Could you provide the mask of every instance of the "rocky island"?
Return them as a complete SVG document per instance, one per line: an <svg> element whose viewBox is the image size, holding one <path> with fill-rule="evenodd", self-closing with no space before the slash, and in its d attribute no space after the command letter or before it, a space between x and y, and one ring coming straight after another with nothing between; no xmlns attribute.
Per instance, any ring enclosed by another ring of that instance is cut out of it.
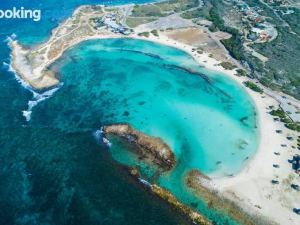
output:
<svg viewBox="0 0 300 225"><path fill-rule="evenodd" d="M149 136L141 132L136 130L128 124L113 124L115 125L104 126L103 129L104 135L108 137L114 135L123 139L130 143L134 152L135 152L142 158L146 161L149 161L156 165L160 168L164 170L170 170L175 167L176 163L175 155L170 148L161 138Z"/></svg>

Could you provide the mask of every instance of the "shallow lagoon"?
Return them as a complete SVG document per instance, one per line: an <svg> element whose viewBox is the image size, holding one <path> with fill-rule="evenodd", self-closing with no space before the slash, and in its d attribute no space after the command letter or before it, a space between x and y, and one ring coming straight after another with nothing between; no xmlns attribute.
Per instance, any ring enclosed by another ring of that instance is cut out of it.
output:
<svg viewBox="0 0 300 225"><path fill-rule="evenodd" d="M169 189L185 204L192 205L218 224L223 224L226 219L233 225L235 222L207 208L206 204L192 194L184 185L184 175L192 169L196 168L209 175L220 176L229 175L237 173L255 152L257 145L257 130L255 109L251 100L244 90L231 80L224 76L204 69L200 66L187 54L177 49L144 41L128 39L108 39L84 42L70 50L52 67L60 74L63 85L53 97L42 103L34 110L31 124L54 127L61 132L73 133L100 129L101 125L116 123L128 123L147 134L161 137L175 152L178 162L177 167L169 173L154 176L154 169L144 164L127 151L125 146L115 142L109 150L115 160L127 165L139 165L146 179L159 184Z"/></svg>
<svg viewBox="0 0 300 225"><path fill-rule="evenodd" d="M200 66L185 53L173 48L139 40L123 39L110 39L86 42L68 52L58 66L64 86L60 92L71 91L72 101L77 101L72 106L65 102L66 106L61 109L61 116L65 115L63 110L73 110L76 115L71 115L70 122L80 113L80 121L87 119L89 115L99 114L99 120L100 124L120 123L125 122L150 135L161 137L174 151L179 161L185 161L188 168L196 168L207 174L216 173L220 176L234 174L240 170L246 160L255 152L257 145L257 134L255 110L250 98L236 83L224 76L206 70ZM59 125L60 116L55 114Z"/></svg>

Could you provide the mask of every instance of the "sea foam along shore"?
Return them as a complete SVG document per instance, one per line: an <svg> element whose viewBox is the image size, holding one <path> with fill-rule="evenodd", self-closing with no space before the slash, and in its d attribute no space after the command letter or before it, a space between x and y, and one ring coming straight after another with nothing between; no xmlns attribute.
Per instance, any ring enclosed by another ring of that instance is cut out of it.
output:
<svg viewBox="0 0 300 225"><path fill-rule="evenodd" d="M297 133L286 128L283 123L275 120L269 113L269 106L279 107L279 103L270 96L252 91L244 86L243 82L250 80L246 77L238 77L235 70L227 70L220 66L220 62L210 57L209 53L197 54L193 52L193 47L173 40L161 34L159 37L153 36L144 39L178 48L190 54L196 61L207 69L220 72L236 82L251 96L256 107L258 119L259 133L259 146L256 153L245 165L241 172L233 177L220 177L215 174L209 175L212 179L207 186L217 191L221 195L233 201L245 210L254 215L261 215L281 224L295 225L300 223L300 216L292 212L294 207L299 207L300 197L299 193L291 189L289 182L295 176L288 159L291 159L296 150L291 147L296 145L295 140L297 136ZM294 136L294 141L287 141L286 136ZM281 182L277 185L271 183L272 178ZM272 164L278 164L281 168L274 168ZM277 130L282 130L281 134L275 132ZM274 154L274 152L280 152L279 156ZM300 185L300 181L294 179ZM287 147L283 147L286 143Z"/></svg>
<svg viewBox="0 0 300 225"><path fill-rule="evenodd" d="M12 50L12 54L10 56L10 62L9 64L5 63L3 63L7 68L9 72L13 73L16 79L21 85L23 87L28 90L33 94L32 99L28 101L28 107L27 109L22 111L22 113L28 123L31 119L31 116L33 108L39 104L41 102L51 97L56 91L60 89L61 86L63 86L63 83L60 83L57 85L48 90L46 90L40 93L40 92L35 91L29 83L21 77L19 76L20 72L19 74L16 69L19 67L13 66L14 55L14 51L12 46L11 43L13 43L16 36L14 33L12 36L7 38L7 42L9 46ZM22 65L17 65L21 66L22 69Z"/></svg>
<svg viewBox="0 0 300 225"><path fill-rule="evenodd" d="M131 34L126 38L133 38L146 40L178 48L190 54L193 58L207 69L221 72L237 82L247 91L252 98L256 106L258 116L260 131L260 142L258 150L254 157L245 166L241 173L234 177L212 179L210 187L216 189L223 195L235 201L242 207L254 213L262 214L282 224L299 224L299 216L292 212L292 208L297 206L300 199L299 194L292 191L286 191L289 187L285 180L289 179L293 174L291 167L286 161L292 157L294 150L290 148L293 143L289 143L288 147L281 151L281 156L275 156L273 151L280 151L281 145L287 142L286 135L296 136L296 133L288 130L279 122L274 121L267 108L272 105L277 107L279 103L267 95L262 95L245 88L242 83L249 78L235 76L236 71L232 70L226 70L220 66L220 62L210 57L209 53L197 54L193 51L193 46L184 44L169 38L161 33L158 37L151 35L148 38L139 36L135 34ZM58 82L54 76L42 76L45 65L38 66L35 71L36 76L32 76L31 69L24 59L25 50L20 47L15 40L11 44L13 51L14 62L12 65L22 79L34 86L36 81L41 81L34 88L40 88L52 86ZM102 35L87 36L77 39L68 45L70 47L86 40L96 39L117 38L124 38L124 36L110 33ZM273 186L270 181L275 178L281 181L279 185ZM276 169L271 166L275 163L279 164L280 168ZM283 130L282 134L278 134L274 131L278 129ZM56 59L62 55L64 51L62 51ZM55 60L46 63L48 65L55 61ZM29 72L25 77L24 71Z"/></svg>
<svg viewBox="0 0 300 225"><path fill-rule="evenodd" d="M38 93L34 91L32 91L33 95L33 99L28 101L28 106L27 110L22 111L23 115L28 123L31 119L31 116L33 108L39 104L41 102L49 98L54 95L54 93L58 91L63 84L64 83L60 83L59 85L49 90L45 91L41 93Z"/></svg>
<svg viewBox="0 0 300 225"><path fill-rule="evenodd" d="M12 50L11 57L11 66L14 72L15 72L22 78L25 83L36 89L43 89L52 87L58 84L60 82L59 81L54 75L50 74L45 74L46 71L42 71L46 68L43 64L40 65L35 68L34 69L32 65L30 65L30 61L27 57L27 50L23 49L17 42L17 41L11 39L8 44Z"/></svg>

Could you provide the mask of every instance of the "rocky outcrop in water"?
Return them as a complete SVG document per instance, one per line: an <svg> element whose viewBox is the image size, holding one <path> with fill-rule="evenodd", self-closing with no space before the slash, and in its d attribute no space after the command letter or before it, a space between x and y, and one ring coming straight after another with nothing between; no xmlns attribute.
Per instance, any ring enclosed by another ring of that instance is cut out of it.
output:
<svg viewBox="0 0 300 225"><path fill-rule="evenodd" d="M188 224L205 225L212 225L212 224L206 217L187 206L178 201L178 199L169 191L155 184L152 184L145 180L140 177L140 174L138 169L134 167L127 167L127 169L130 175L138 180L140 184L141 184L155 196L156 196L163 201L167 202L170 206L176 210L178 210L180 214L184 215L187 219L186 219L184 224Z"/></svg>
<svg viewBox="0 0 300 225"><path fill-rule="evenodd" d="M121 138L129 143L134 151L142 158L146 161L150 161L165 171L170 170L176 165L176 161L175 156L171 149L161 138L155 137L150 136L143 133L134 129L134 128L127 124L112 124L114 125L104 126L103 128L103 132L105 136L114 135Z"/></svg>
<svg viewBox="0 0 300 225"><path fill-rule="evenodd" d="M194 224L203 225L211 225L212 223L208 221L205 217L191 209L190 207L184 205L177 200L170 192L165 189L162 188L157 185L153 184L155 185L151 185L151 189L152 193L153 193L167 202L172 206L179 210L191 219L191 220Z"/></svg>

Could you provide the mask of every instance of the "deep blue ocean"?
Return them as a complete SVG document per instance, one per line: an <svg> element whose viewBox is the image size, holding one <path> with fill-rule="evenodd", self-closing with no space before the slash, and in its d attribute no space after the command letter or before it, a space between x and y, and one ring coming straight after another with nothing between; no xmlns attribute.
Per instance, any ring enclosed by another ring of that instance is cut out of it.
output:
<svg viewBox="0 0 300 225"><path fill-rule="evenodd" d="M32 110L31 121L27 121L23 114L30 104L36 102L33 92L23 87L9 70L10 50L7 45L7 38L13 36L23 45L31 47L47 40L53 28L70 15L77 6L84 4L118 4L151 2L146 0L118 0L114 1L102 0L1 0L0 9L8 9L22 6L27 9L39 9L43 12L41 21L10 19L0 19L0 210L0 225L20 224L37 225L85 224L122 225L182 225L189 224L186 218L159 199L151 195L147 189L128 174L123 164L144 166L136 162L131 155L124 151L124 147L108 149L97 142L94 133L104 124L119 122L129 122L145 132L153 135L158 134L174 149L180 163L173 174L161 177L155 182L173 191L179 199L201 211L218 225L237 223L225 215L208 208L206 204L185 190L183 176L189 169L196 168L208 173L223 171L225 174L238 172L245 159L255 152L257 131L255 110L249 97L236 84L213 73L207 74L213 80L212 84L177 67L188 65L201 72L206 73L198 65L191 63L191 58L179 50L144 42L124 40L108 40L83 43L65 54L53 67L59 74L63 84L52 97L41 102ZM141 168L147 174L152 168ZM115 61L119 63L111 68ZM198 145L200 151L195 151ZM211 151L205 152L208 147ZM223 164L218 163L221 159Z"/></svg>

